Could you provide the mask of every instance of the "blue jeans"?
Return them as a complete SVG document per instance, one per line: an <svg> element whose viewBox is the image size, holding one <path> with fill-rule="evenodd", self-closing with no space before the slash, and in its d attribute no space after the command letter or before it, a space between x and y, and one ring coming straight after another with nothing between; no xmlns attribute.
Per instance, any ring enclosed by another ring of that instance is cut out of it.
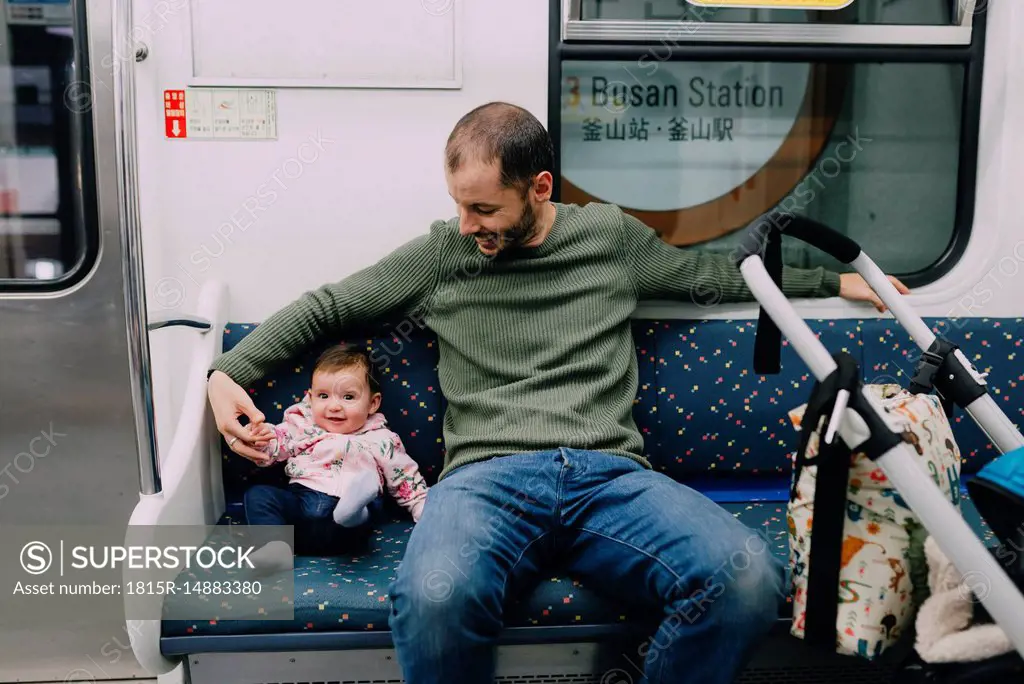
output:
<svg viewBox="0 0 1024 684"><path fill-rule="evenodd" d="M449 683L480 684L493 682L494 644L503 626L503 608L512 597L533 590L538 580L556 567L629 610L646 610L660 623L654 636L638 650L643 682L654 684L723 684L732 682L775 622L784 589L784 568L772 555L765 538L738 522L730 513L697 492L627 458L604 453L561 448L551 451L509 455L459 467L431 489L422 517L414 529L391 590L392 610L389 621L399 662L407 684Z"/></svg>
<svg viewBox="0 0 1024 684"><path fill-rule="evenodd" d="M339 499L296 483L291 483L285 488L262 484L251 487L244 495L244 504L247 524L254 525L294 526L294 555L329 555L346 552L366 543L383 501L379 496L370 506L371 515L369 520L361 526L350 528L342 527L334 522L332 513Z"/></svg>

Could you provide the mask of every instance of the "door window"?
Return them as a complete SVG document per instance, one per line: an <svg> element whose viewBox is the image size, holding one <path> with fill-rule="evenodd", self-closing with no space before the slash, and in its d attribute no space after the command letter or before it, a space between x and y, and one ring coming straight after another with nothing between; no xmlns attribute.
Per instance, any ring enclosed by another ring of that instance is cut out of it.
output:
<svg viewBox="0 0 1024 684"><path fill-rule="evenodd" d="M93 219L84 210L86 199L78 188L92 186L82 180L92 167L85 153L90 129L88 88L79 54L84 52L74 30L70 3L57 2L30 3L8 0L4 6L4 34L0 36L0 291L64 288L88 269L95 252L97 234Z"/></svg>

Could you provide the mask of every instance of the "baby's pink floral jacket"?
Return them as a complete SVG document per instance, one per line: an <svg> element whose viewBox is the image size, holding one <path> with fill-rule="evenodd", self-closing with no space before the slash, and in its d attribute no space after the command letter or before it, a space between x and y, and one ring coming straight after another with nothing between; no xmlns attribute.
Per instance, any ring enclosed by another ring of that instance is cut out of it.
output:
<svg viewBox="0 0 1024 684"><path fill-rule="evenodd" d="M275 438L262 450L272 458L264 466L286 461L285 471L291 482L343 499L347 492L348 475L360 470L375 469L379 477L381 492L386 488L391 496L412 515L413 520L418 522L426 499L428 487L415 462L407 453L399 436L388 428L386 419L380 412L371 414L362 429L350 434L329 433L315 424L308 397L285 410L283 422L273 426Z"/></svg>

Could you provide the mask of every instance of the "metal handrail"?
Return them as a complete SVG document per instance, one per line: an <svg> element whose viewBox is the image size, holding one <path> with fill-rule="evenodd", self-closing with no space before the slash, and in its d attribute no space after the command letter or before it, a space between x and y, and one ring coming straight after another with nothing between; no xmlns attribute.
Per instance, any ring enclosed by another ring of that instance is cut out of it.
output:
<svg viewBox="0 0 1024 684"><path fill-rule="evenodd" d="M135 51L120 52L131 46L132 0L113 0L113 35L114 55L131 54L124 64L114 64L115 133L122 255L122 266L131 386L138 451L141 493L148 496L162 491L155 424L150 353L146 317L146 302L140 215L138 200L137 139L136 134L134 69Z"/></svg>
<svg viewBox="0 0 1024 684"><path fill-rule="evenodd" d="M186 315L177 315L169 318L153 319L149 320L148 325L148 330L152 331L169 327L188 327L200 330L202 334L206 334L211 329L212 325L210 321L196 316Z"/></svg>

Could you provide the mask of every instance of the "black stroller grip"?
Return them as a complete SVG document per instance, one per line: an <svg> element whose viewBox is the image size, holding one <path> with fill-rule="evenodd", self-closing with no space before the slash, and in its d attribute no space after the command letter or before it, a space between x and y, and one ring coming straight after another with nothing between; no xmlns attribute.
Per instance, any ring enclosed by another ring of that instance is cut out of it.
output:
<svg viewBox="0 0 1024 684"><path fill-rule="evenodd" d="M760 255L767 274L777 289L782 290L783 262L781 238L783 232L794 236L847 264L851 263L861 255L860 246L849 238L812 219L782 211L774 210L763 215L746 229L740 244L731 256L736 267L742 269L743 262L750 256ZM759 315L754 347L754 371L760 374L773 374L779 372L781 359L781 332L762 305Z"/></svg>
<svg viewBox="0 0 1024 684"><path fill-rule="evenodd" d="M781 234L795 237L819 249L846 264L853 262L861 253L861 248L855 241L819 222L807 217L773 210L761 216L748 227L734 255L734 259L737 266L750 256L762 254L763 249L773 232L776 237Z"/></svg>

